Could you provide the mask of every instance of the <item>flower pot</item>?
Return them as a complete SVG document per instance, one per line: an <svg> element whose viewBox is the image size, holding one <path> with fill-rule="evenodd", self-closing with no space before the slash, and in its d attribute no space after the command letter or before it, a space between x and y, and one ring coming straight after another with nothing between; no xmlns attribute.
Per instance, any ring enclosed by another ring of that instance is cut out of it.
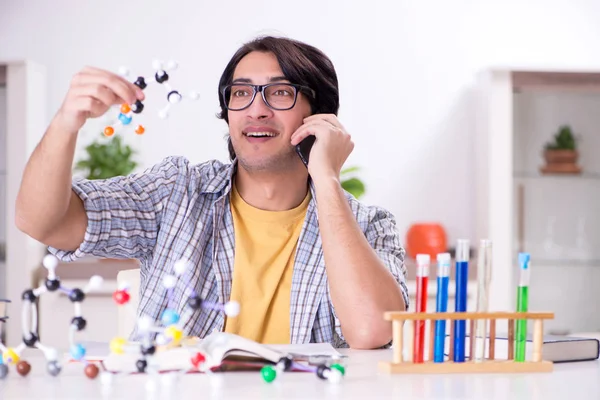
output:
<svg viewBox="0 0 600 400"><path fill-rule="evenodd" d="M576 164L579 157L577 150L569 150L555 149L557 150L548 149L544 151L544 158L547 164L540 169L542 173L547 174L559 173L560 174L577 174L581 172L581 168Z"/></svg>

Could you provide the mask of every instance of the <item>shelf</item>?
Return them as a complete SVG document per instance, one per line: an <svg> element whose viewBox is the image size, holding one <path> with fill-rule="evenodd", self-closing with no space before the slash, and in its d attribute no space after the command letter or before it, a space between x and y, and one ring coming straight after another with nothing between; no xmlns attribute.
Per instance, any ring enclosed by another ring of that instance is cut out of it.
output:
<svg viewBox="0 0 600 400"><path fill-rule="evenodd" d="M551 180L553 179L558 180L595 180L600 181L600 173L592 172L584 172L580 174L543 174L536 172L514 172L512 176L516 179L528 179Z"/></svg>

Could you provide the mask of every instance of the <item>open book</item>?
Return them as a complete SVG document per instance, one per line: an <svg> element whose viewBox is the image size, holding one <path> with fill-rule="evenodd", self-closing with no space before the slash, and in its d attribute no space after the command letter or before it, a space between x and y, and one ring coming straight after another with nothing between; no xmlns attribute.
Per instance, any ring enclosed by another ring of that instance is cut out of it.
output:
<svg viewBox="0 0 600 400"><path fill-rule="evenodd" d="M149 365L160 371L196 371L192 360L197 353L201 353L205 359L200 370L205 371L252 369L259 369L266 364L276 364L282 357L291 356L296 362L305 362L311 364L318 364L329 361L336 362L346 357L337 351L328 343L293 344L289 345L264 345L237 335L221 332L215 332L203 339L196 338L184 340L181 346L157 351L148 361ZM106 370L113 372L136 372L136 361L142 357L138 351L121 354L111 354L101 359Z"/></svg>

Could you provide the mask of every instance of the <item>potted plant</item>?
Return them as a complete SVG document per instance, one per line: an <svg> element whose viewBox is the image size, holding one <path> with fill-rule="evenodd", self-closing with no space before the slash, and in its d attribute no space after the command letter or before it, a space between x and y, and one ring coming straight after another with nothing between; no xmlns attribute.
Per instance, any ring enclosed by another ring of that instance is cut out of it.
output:
<svg viewBox="0 0 600 400"><path fill-rule="evenodd" d="M123 176L132 172L137 167L137 163L131 159L135 152L129 145L124 145L120 136L115 136L106 141L97 140L93 142L85 148L88 157L77 162L74 169L84 172L87 179L105 179L117 176Z"/></svg>
<svg viewBox="0 0 600 400"><path fill-rule="evenodd" d="M577 165L578 155L576 140L570 126L568 125L562 125L554 136L554 140L546 144L544 150L544 158L547 164L541 168L541 172L545 174L559 173L570 174L577 174L581 172L581 168Z"/></svg>
<svg viewBox="0 0 600 400"><path fill-rule="evenodd" d="M94 141L84 148L87 154L87 158L79 160L75 165L74 169L83 172L86 179L94 180L99 179L106 179L118 176L124 176L130 174L137 167L138 163L132 159L135 152L129 145L125 145L120 136L114 136L109 139L102 139L106 137L101 133L101 138ZM101 262L124 263L124 268L131 268L131 265L138 265L136 260L132 259L124 259L100 258Z"/></svg>

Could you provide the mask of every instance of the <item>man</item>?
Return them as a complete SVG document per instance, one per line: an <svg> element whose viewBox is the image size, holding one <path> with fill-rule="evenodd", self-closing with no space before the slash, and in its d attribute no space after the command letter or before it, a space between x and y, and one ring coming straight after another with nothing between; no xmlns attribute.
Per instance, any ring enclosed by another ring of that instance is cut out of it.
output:
<svg viewBox="0 0 600 400"><path fill-rule="evenodd" d="M185 306L185 285L189 285L205 300L215 302L239 301L241 309L237 318L226 318L221 312L202 309L184 322L184 334L202 337L216 329L234 333L265 343L331 342L334 346L370 349L391 344L391 324L382 318L385 311L406 309L408 301L405 279L404 255L393 216L381 208L364 206L341 188L339 174L353 147L350 136L336 117L339 103L337 77L331 61L319 50L306 44L283 38L264 37L243 45L227 65L219 84L220 116L229 124L230 165L215 160L192 166L182 157L169 157L142 173L104 180L72 182L71 170L77 133L87 119L104 114L111 105L144 99L144 94L136 86L106 71L88 67L75 76L64 101L26 167L16 207L16 223L21 230L49 246L51 251L64 261L83 256L138 258L141 263L141 296L139 312L158 320L167 303L161 281L172 272L175 261L184 258L193 266L187 278L174 292L180 313ZM294 147L310 135L316 138L306 167Z"/></svg>

